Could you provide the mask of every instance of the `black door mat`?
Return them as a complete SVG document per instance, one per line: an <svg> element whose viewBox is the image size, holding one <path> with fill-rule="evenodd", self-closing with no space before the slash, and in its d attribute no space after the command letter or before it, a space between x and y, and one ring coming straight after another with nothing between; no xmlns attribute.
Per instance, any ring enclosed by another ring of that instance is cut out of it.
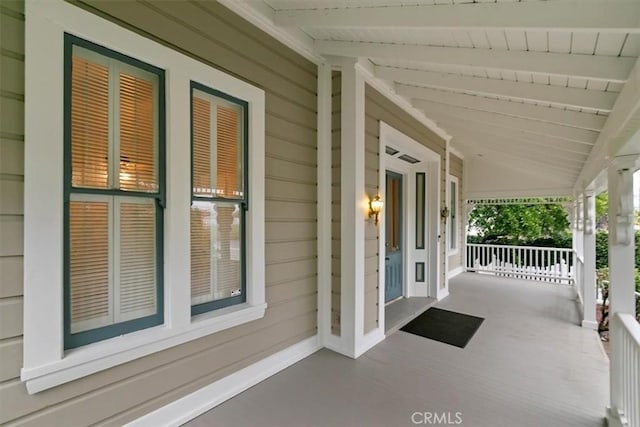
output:
<svg viewBox="0 0 640 427"><path fill-rule="evenodd" d="M403 331L448 344L461 348L465 347L483 322L484 318L454 312L433 307L428 309L401 329Z"/></svg>

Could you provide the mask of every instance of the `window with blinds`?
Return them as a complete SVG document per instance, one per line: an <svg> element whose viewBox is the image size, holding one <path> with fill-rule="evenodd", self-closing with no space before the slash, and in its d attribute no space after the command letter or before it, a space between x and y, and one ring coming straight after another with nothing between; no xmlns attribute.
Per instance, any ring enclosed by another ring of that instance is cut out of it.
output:
<svg viewBox="0 0 640 427"><path fill-rule="evenodd" d="M247 207L246 174L247 103L243 101L199 84L192 82L192 196L191 219L191 292L192 314L197 314L246 301L244 275L244 220Z"/></svg>
<svg viewBox="0 0 640 427"><path fill-rule="evenodd" d="M163 110L160 105L164 95L162 70L66 34L65 92L69 105L65 106L66 147L65 188L65 348L71 348L163 323L163 312L161 292L163 183L160 177L162 142L160 132Z"/></svg>
<svg viewBox="0 0 640 427"><path fill-rule="evenodd" d="M451 181L450 184L450 250L456 250L457 248L458 235L457 212L458 206L457 181Z"/></svg>

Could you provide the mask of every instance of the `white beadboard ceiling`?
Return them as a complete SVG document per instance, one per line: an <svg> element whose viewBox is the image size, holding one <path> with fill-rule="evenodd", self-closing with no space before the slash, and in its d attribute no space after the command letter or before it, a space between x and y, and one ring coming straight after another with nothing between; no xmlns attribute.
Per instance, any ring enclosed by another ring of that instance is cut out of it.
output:
<svg viewBox="0 0 640 427"><path fill-rule="evenodd" d="M470 159L488 157L556 179L557 187L572 188L591 152L640 54L640 0L274 0L264 0L275 23L282 28L300 30L313 40L315 52L320 55L345 56L369 60L376 76L453 137L452 144Z"/></svg>

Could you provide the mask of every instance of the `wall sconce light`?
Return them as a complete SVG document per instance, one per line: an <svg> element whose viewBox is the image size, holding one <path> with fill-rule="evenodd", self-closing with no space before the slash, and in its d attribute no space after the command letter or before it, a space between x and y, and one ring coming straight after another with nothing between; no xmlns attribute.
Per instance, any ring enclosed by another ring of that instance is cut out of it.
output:
<svg viewBox="0 0 640 427"><path fill-rule="evenodd" d="M369 218L374 217L375 219L374 224L377 225L378 223L378 218L381 211L383 207L383 202L378 194L372 199L370 199L369 204Z"/></svg>
<svg viewBox="0 0 640 427"><path fill-rule="evenodd" d="M450 213L449 208L446 206L444 206L441 211L440 213L442 221L446 223Z"/></svg>

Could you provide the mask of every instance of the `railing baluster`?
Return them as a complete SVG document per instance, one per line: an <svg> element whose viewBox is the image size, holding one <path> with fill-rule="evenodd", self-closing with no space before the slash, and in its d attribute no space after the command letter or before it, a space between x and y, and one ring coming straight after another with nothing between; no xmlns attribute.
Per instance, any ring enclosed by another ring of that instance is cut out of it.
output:
<svg viewBox="0 0 640 427"><path fill-rule="evenodd" d="M617 368L612 373L611 403L619 412L625 414L629 426L636 427L640 425L640 325L631 314L615 313L612 319L611 329L613 346L611 356L611 363Z"/></svg>
<svg viewBox="0 0 640 427"><path fill-rule="evenodd" d="M505 245L495 245L473 244L469 243L466 248L467 252L466 266L467 270L489 273L499 276L562 284L574 284L576 280L576 273L579 262L573 249L559 248L515 246Z"/></svg>

